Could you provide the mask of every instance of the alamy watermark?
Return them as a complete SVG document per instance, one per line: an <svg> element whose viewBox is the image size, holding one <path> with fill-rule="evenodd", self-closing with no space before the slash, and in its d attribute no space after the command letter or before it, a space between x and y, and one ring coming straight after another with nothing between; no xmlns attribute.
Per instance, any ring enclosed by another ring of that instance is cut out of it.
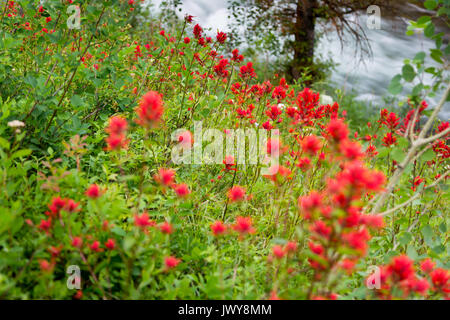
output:
<svg viewBox="0 0 450 320"><path fill-rule="evenodd" d="M366 283L365 283L367 288L372 290L375 289L380 289L381 287L381 272L380 267L376 266L370 266L368 269L369 276L366 279Z"/></svg>
<svg viewBox="0 0 450 320"><path fill-rule="evenodd" d="M68 29L80 29L81 27L81 11L79 6L77 5L70 5L67 9L67 13L70 15L68 19L67 20L67 25Z"/></svg>
<svg viewBox="0 0 450 320"><path fill-rule="evenodd" d="M375 5L371 5L367 8L366 12L368 16L366 23L368 29L373 30L380 30L381 28L381 10L379 6Z"/></svg>

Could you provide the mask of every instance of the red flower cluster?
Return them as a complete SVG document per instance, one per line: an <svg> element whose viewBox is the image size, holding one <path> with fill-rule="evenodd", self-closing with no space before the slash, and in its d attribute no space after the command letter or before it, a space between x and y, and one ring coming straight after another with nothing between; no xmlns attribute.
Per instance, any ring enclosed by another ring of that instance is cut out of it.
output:
<svg viewBox="0 0 450 320"><path fill-rule="evenodd" d="M414 266L414 262L407 255L401 255L393 258L388 265L380 267L377 280L373 275L368 278L366 282L375 285L378 280L380 288L374 291L379 298L386 299L391 299L398 298L407 299L417 295L426 297L432 294L444 297L446 299L450 299L450 272L441 268L435 268L435 263L428 258L422 261L420 267L423 274L419 275Z"/></svg>

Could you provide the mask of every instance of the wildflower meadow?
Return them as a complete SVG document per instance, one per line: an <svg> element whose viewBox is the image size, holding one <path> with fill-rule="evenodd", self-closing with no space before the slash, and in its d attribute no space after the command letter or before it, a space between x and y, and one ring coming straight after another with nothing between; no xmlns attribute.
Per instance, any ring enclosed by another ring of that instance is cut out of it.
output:
<svg viewBox="0 0 450 320"><path fill-rule="evenodd" d="M431 52L419 52L414 60L407 60L391 83L384 84L401 103L386 103L367 120L359 121L357 115L366 111L349 106L342 97L330 97L309 81L289 80L280 72L262 78L257 65L244 55L244 49L230 46L231 34L218 30L207 30L189 13L170 21L145 15L144 1L122 0L75 1L67 0L41 1L1 1L0 74L0 299L75 299L79 300L154 299L275 300L450 299L449 192L450 123L439 115L449 104L448 51L440 33L429 30L433 18L449 11L419 18L414 25L437 43Z"/></svg>

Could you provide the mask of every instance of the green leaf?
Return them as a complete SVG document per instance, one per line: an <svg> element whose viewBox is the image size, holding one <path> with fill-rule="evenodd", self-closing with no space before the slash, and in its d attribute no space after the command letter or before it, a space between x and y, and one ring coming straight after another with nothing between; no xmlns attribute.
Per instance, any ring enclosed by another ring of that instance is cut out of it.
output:
<svg viewBox="0 0 450 320"><path fill-rule="evenodd" d="M10 146L10 145L9 141L1 137L0 138L0 147L6 150L9 150Z"/></svg>
<svg viewBox="0 0 450 320"><path fill-rule="evenodd" d="M398 162L402 162L405 157L405 153L399 148L397 148L393 150L392 155L392 159Z"/></svg>
<svg viewBox="0 0 450 320"><path fill-rule="evenodd" d="M410 232L406 231L399 236L399 243L402 245L406 245L410 243L413 238L412 234Z"/></svg>
<svg viewBox="0 0 450 320"><path fill-rule="evenodd" d="M430 161L434 159L435 158L435 154L433 150L430 149L428 150L422 155L421 159L424 161Z"/></svg>
<svg viewBox="0 0 450 320"><path fill-rule="evenodd" d="M416 22L418 24L424 24L430 21L431 21L431 17L429 16L423 16L419 18Z"/></svg>
<svg viewBox="0 0 450 320"><path fill-rule="evenodd" d="M415 248L414 247L414 246L409 245L407 248L406 253L408 256L409 257L414 260L418 259L419 256Z"/></svg>
<svg viewBox="0 0 450 320"><path fill-rule="evenodd" d="M426 56L426 53L422 51L418 53L417 53L413 60L418 61L422 63L423 63Z"/></svg>
<svg viewBox="0 0 450 320"><path fill-rule="evenodd" d="M396 75L391 81L388 90L392 95L396 95L400 93L401 92L403 88L400 82L400 81L402 77L401 75Z"/></svg>
<svg viewBox="0 0 450 320"><path fill-rule="evenodd" d="M402 71L402 75L404 79L408 82L412 82L414 79L416 75L416 73L414 69L410 64L407 64L403 66Z"/></svg>
<svg viewBox="0 0 450 320"><path fill-rule="evenodd" d="M74 107L78 107L83 105L83 101L81 97L82 96L77 95L73 95L71 99L71 103Z"/></svg>
<svg viewBox="0 0 450 320"><path fill-rule="evenodd" d="M433 37L435 31L435 27L433 23L431 22L429 23L428 23L424 30L424 35L429 38Z"/></svg>
<svg viewBox="0 0 450 320"><path fill-rule="evenodd" d="M425 242L429 247L432 247L433 245L433 240L432 238L433 232L432 228L428 225L427 225L423 227L421 231L422 234Z"/></svg>
<svg viewBox="0 0 450 320"><path fill-rule="evenodd" d="M441 50L435 49L431 49L431 55L430 53L431 58L437 62L442 64L443 62L441 58L441 57L443 54Z"/></svg>

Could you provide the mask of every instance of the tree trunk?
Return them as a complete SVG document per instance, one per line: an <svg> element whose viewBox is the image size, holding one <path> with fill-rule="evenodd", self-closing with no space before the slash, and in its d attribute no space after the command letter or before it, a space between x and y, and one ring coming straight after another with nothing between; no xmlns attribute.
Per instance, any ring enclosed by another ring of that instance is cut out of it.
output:
<svg viewBox="0 0 450 320"><path fill-rule="evenodd" d="M294 22L291 34L294 34L295 41L293 44L293 59L289 66L289 74L294 79L298 79L307 69L314 74L313 62L314 54L315 32L315 10L317 7L317 0L298 0L297 2L295 24Z"/></svg>

